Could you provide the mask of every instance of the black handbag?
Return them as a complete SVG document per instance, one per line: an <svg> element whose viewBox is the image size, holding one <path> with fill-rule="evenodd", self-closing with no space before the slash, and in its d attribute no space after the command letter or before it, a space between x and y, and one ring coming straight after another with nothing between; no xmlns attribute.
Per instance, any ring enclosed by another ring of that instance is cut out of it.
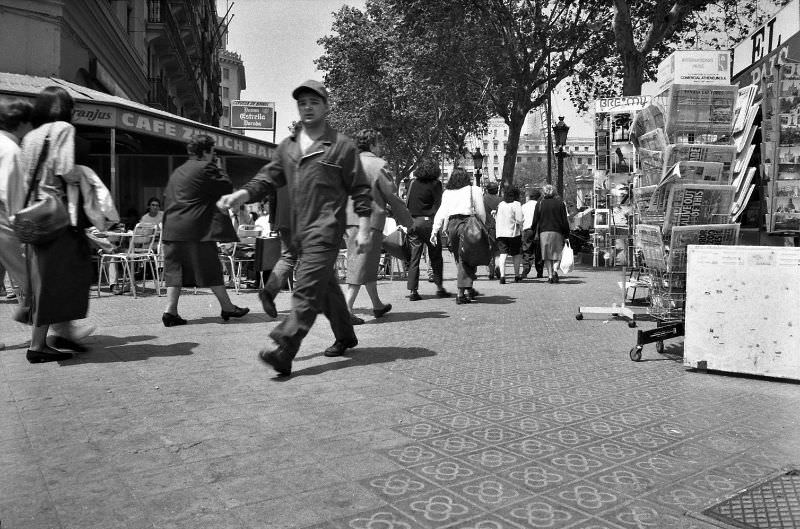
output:
<svg viewBox="0 0 800 529"><path fill-rule="evenodd" d="M408 260L410 257L410 253L406 238L406 235L404 231L398 228L393 232L383 238L383 249L390 255L401 260Z"/></svg>
<svg viewBox="0 0 800 529"><path fill-rule="evenodd" d="M25 201L25 207L16 213L12 222L12 226L17 237L22 243L38 245L47 243L56 239L66 230L70 223L68 211L62 199L51 189L43 188L43 196L33 203L29 203L39 188L39 171L47 156L49 149L49 137L46 137L33 176L33 180L28 190Z"/></svg>
<svg viewBox="0 0 800 529"><path fill-rule="evenodd" d="M466 221L462 233L460 234L459 253L459 257L462 262L471 266L485 266L490 262L492 255L492 239L483 221L475 215L474 200L472 194L472 189L470 189L470 197L472 214Z"/></svg>

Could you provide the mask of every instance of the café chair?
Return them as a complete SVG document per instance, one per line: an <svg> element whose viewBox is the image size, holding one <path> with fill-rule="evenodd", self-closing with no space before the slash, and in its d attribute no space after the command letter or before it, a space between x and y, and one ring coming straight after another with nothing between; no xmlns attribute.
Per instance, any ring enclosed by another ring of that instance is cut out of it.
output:
<svg viewBox="0 0 800 529"><path fill-rule="evenodd" d="M134 298L136 297L136 284L135 273L137 265L142 267L142 289L146 288L148 270L150 271L154 289L157 295L161 296L158 269L157 255L154 248L157 243L157 230L155 226L137 224L131 234L125 236L124 239L128 239L127 243L123 240L123 251L101 255L98 267L98 297L100 292L100 286L104 273L108 282L109 280L108 266L119 266L122 270L122 284L129 283L131 292Z"/></svg>

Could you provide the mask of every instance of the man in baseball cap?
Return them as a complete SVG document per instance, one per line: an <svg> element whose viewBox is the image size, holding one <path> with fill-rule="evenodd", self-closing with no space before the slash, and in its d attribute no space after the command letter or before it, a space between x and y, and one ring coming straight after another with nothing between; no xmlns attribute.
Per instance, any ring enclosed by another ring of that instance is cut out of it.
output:
<svg viewBox="0 0 800 529"><path fill-rule="evenodd" d="M327 103L329 98L328 93L325 87L321 82L314 80L307 80L294 89L291 96L296 100L298 100L302 92L307 91L313 92L322 98Z"/></svg>
<svg viewBox="0 0 800 529"><path fill-rule="evenodd" d="M324 351L325 356L339 356L358 344L347 304L335 273L334 267L346 225L346 206L350 197L358 220L356 243L358 253L368 251L371 241L370 217L372 208L371 185L361 166L356 146L352 139L336 131L326 121L328 110L328 92L320 81L308 80L291 92L297 103L300 126L275 149L272 161L238 191L220 198L217 205L222 209L265 199L279 189L287 190L277 207L279 213L283 207L288 214L289 226L281 235L283 260L295 262L295 277L290 314L269 333L274 345L260 350L259 358L283 376L290 376L294 358L319 313L324 313L329 320L335 339L334 344ZM272 288L274 268L266 287L259 295L265 312L274 318L278 314L273 299L279 288Z"/></svg>

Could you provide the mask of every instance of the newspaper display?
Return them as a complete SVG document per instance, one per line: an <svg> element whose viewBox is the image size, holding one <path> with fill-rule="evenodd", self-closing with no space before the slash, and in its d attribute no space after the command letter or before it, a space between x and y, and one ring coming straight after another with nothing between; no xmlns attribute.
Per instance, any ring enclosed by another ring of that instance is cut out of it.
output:
<svg viewBox="0 0 800 529"><path fill-rule="evenodd" d="M636 228L635 243L637 248L641 251L643 260L643 265L649 268L660 270L666 270L666 259L665 248L662 239L660 226L653 225L639 224Z"/></svg>
<svg viewBox="0 0 800 529"><path fill-rule="evenodd" d="M734 123L732 131L734 135L743 132L746 126L747 116L753 104L754 98L758 90L757 85L747 85L747 86L740 88L737 93L736 104L734 111Z"/></svg>
<svg viewBox="0 0 800 529"><path fill-rule="evenodd" d="M719 143L726 144L730 142L734 123L734 112L737 96L737 88L733 86L709 86L675 84L654 99L666 109L664 132L671 143Z"/></svg>
<svg viewBox="0 0 800 529"><path fill-rule="evenodd" d="M688 161L719 162L723 164L725 172L729 174L735 162L736 151L735 146L731 145L687 144L674 144L668 146L665 150L664 156L665 160L665 167L670 167L679 161Z"/></svg>
<svg viewBox="0 0 800 529"><path fill-rule="evenodd" d="M672 228L669 250L667 258L667 270L685 270L686 262L687 246L691 244L700 245L736 245L741 225L737 224L711 224L688 226L676 226Z"/></svg>
<svg viewBox="0 0 800 529"><path fill-rule="evenodd" d="M641 178L640 184L645 186L656 185L660 180L662 176L664 164L662 151L656 151L640 148L638 151L639 155Z"/></svg>
<svg viewBox="0 0 800 529"><path fill-rule="evenodd" d="M664 235L670 234L673 226L686 226L704 224L718 224L729 220L735 189L733 185L716 185L689 183L680 183L672 186L668 198L663 230Z"/></svg>
<svg viewBox="0 0 800 529"><path fill-rule="evenodd" d="M799 199L794 190L800 191L800 64L790 62L781 65L775 82L777 86L778 134L775 160L778 164L773 163L773 170L777 169L776 178L771 180L767 186L769 206L767 210L770 217L769 231L778 232L800 232L800 212L797 208L800 204L800 199L796 205L795 200Z"/></svg>

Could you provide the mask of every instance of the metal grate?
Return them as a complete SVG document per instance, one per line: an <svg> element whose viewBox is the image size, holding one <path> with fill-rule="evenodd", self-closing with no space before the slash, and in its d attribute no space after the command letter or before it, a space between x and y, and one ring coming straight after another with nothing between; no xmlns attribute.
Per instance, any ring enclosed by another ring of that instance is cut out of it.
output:
<svg viewBox="0 0 800 529"><path fill-rule="evenodd" d="M787 529L800 527L800 471L796 469L775 476L766 481L748 488L742 492L704 511L704 515L742 529Z"/></svg>

